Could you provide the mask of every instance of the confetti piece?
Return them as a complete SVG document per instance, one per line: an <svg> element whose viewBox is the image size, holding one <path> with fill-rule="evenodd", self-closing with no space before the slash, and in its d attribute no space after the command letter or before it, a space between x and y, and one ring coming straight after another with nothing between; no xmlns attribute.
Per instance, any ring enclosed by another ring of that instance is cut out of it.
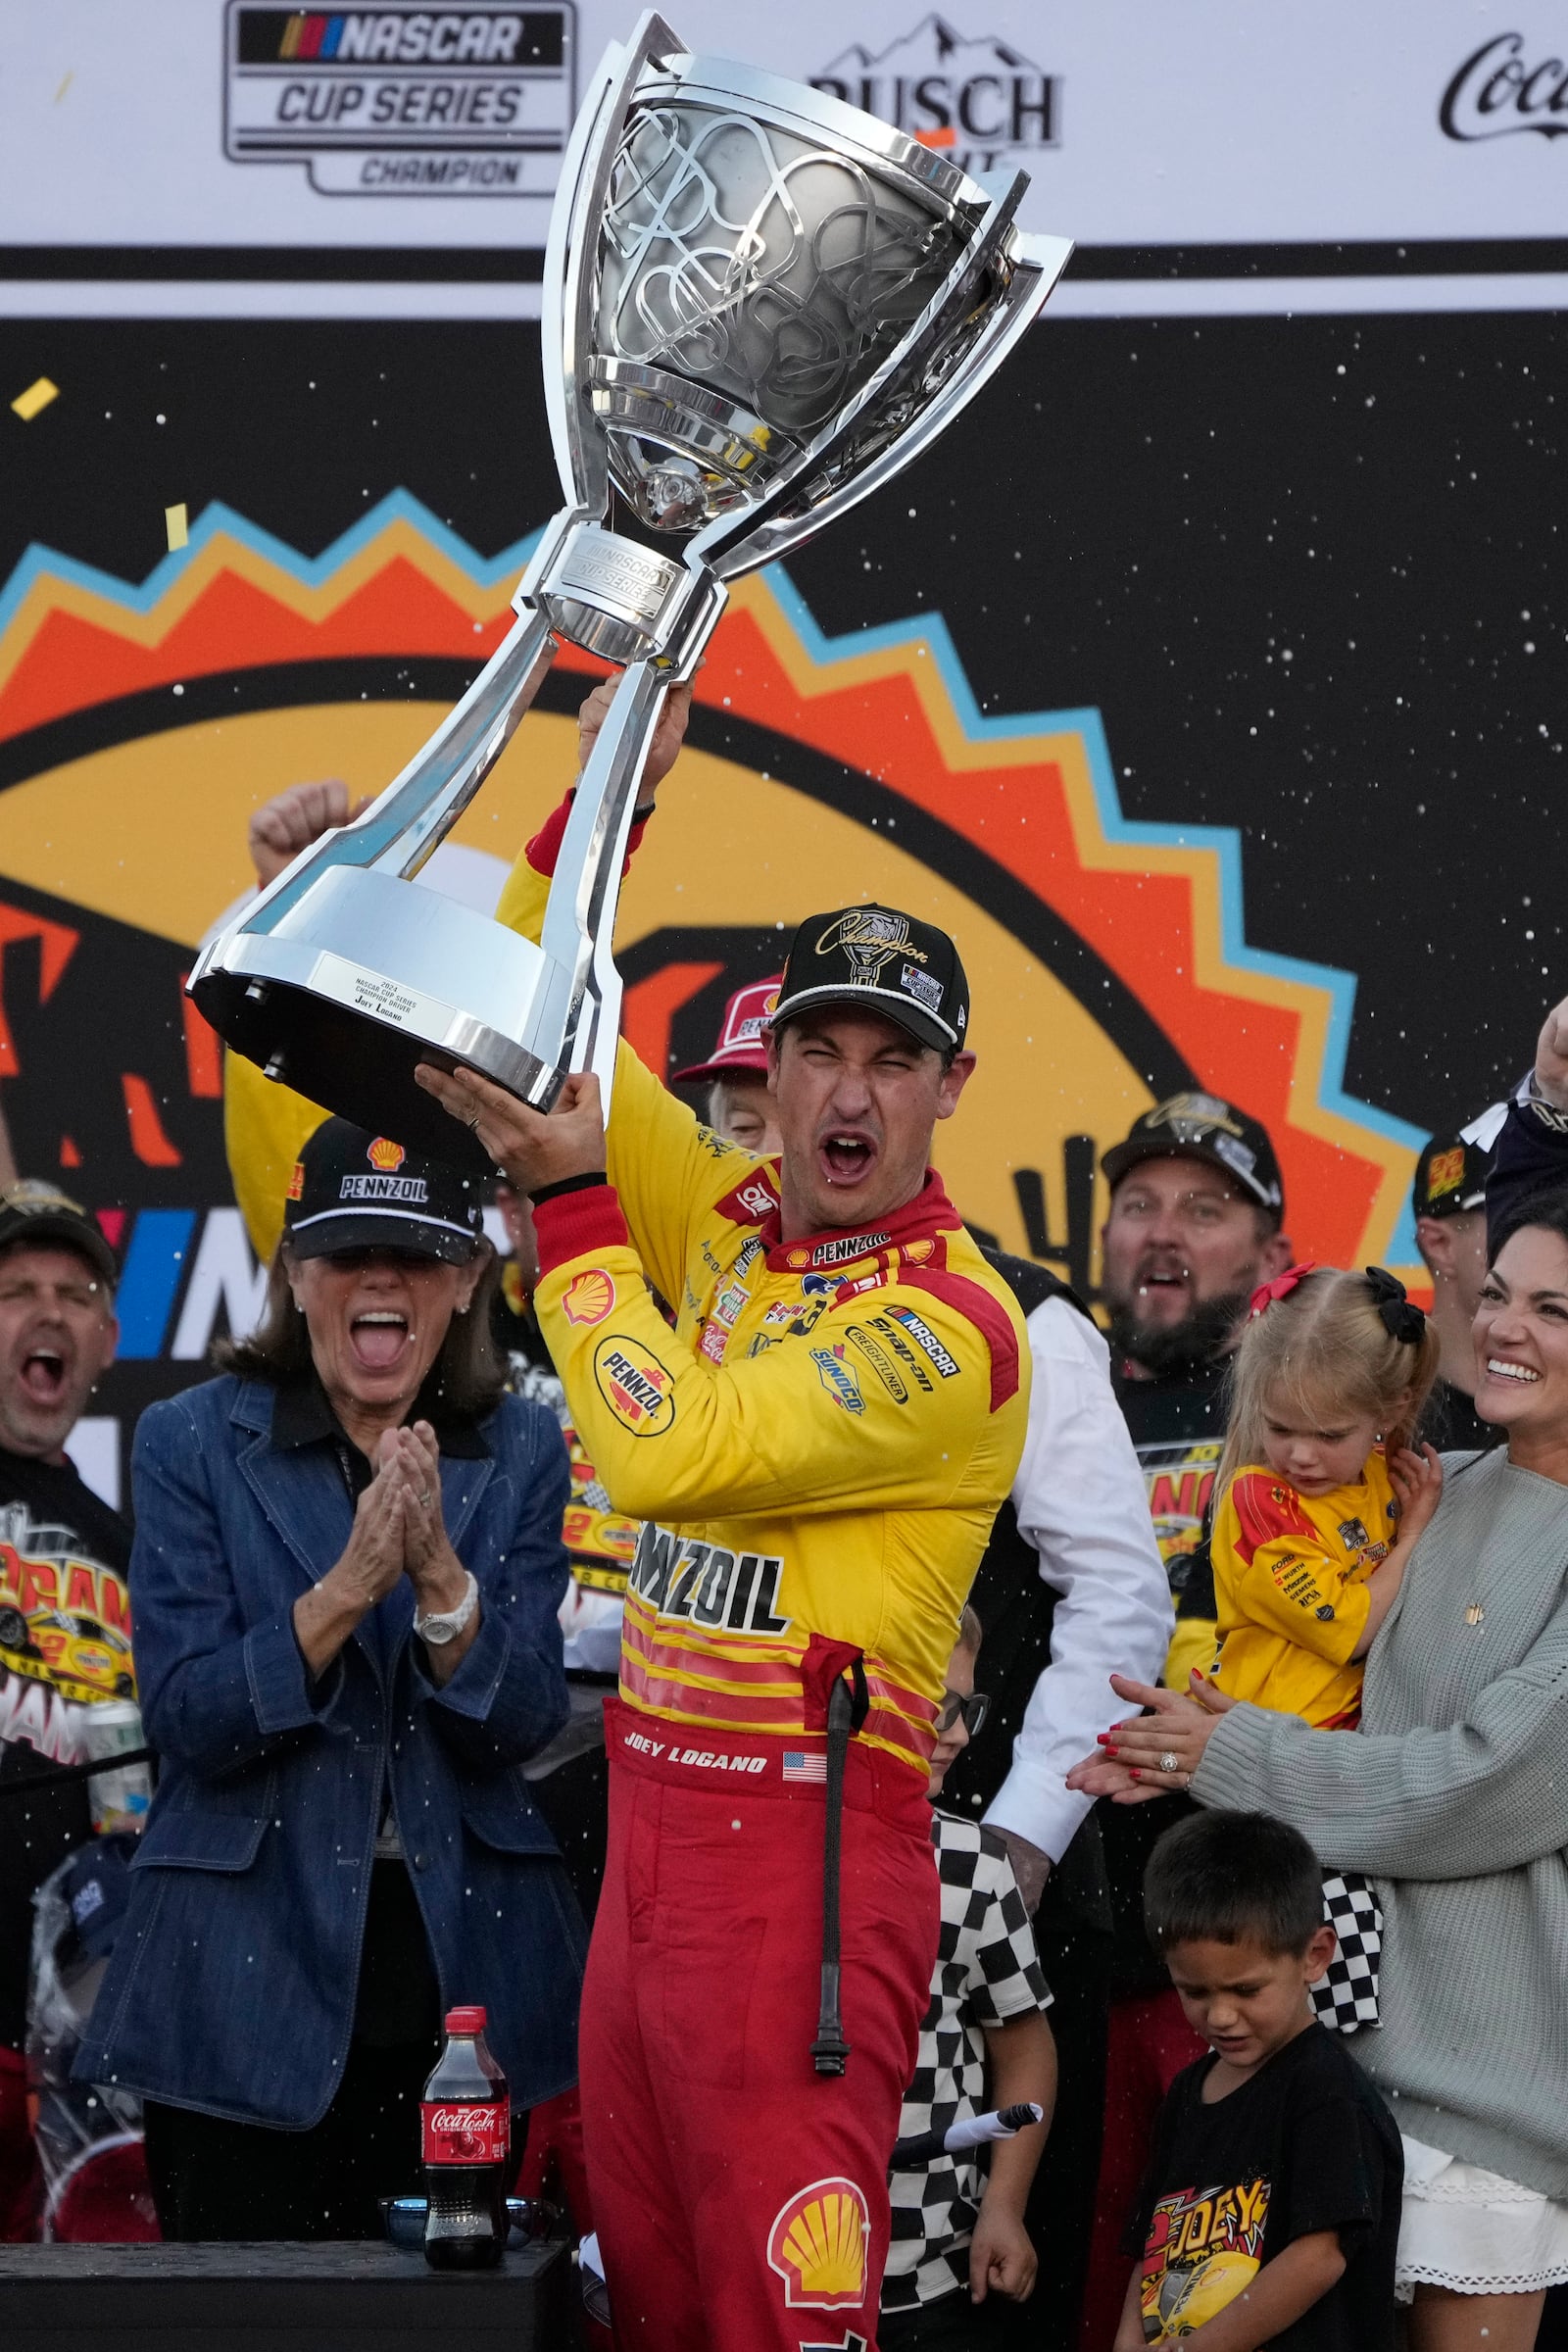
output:
<svg viewBox="0 0 1568 2352"><path fill-rule="evenodd" d="M74 70L69 70L56 91L53 103L57 106L63 100L74 77Z"/></svg>
<svg viewBox="0 0 1568 2352"><path fill-rule="evenodd" d="M187 507L185 501L166 508L165 514L168 547L171 552L181 550L188 545L188 527Z"/></svg>
<svg viewBox="0 0 1568 2352"><path fill-rule="evenodd" d="M40 376L10 403L14 413L24 421L29 421L58 397L58 388L47 376Z"/></svg>

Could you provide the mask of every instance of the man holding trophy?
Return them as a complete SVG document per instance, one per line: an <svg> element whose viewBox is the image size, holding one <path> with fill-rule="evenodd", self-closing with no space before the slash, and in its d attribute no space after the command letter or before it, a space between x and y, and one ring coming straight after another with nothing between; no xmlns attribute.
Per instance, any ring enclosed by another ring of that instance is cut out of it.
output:
<svg viewBox="0 0 1568 2352"><path fill-rule="evenodd" d="M612 1842L584 1997L580 2061L589 2183L618 2335L637 2346L796 2347L830 2324L872 2340L889 2227L886 2168L937 1954L938 1905L925 1790L956 1623L997 1507L1012 1482L1027 1415L1027 1360L1017 1313L927 1166L935 1122L952 1114L968 1072L966 982L951 940L891 908L858 907L808 917L792 944L768 1049L784 1150L775 1163L719 1143L622 1047L607 1139L595 1077L572 1079L547 1117L470 1070L420 1077L534 1202L541 1270L535 1306L584 1439L619 1509L648 1521L629 1584L618 1699L609 1702ZM546 879L520 866L502 911L524 926L542 913ZM648 1284L681 1304L672 1334Z"/></svg>
<svg viewBox="0 0 1568 2352"><path fill-rule="evenodd" d="M552 221L542 304L547 408L564 496L516 595L517 623L434 738L368 810L303 853L198 959L191 992L237 1052L313 1101L467 1169L498 1168L534 1202L543 1274L535 1303L575 1417L619 1512L650 1522L629 1585L618 1698L611 1706L613 1825L582 2020L584 2115L595 2209L618 2335L641 2352L793 2352L872 2342L888 2230L886 2169L935 1957L939 1906L924 1793L962 1600L1023 1443L1028 1356L1017 1312L926 1164L934 1124L954 1112L969 1071L967 984L953 941L899 909L857 906L808 916L793 940L767 1050L784 1150L766 1161L711 1136L620 1046L612 929L640 779L670 690L692 680L735 577L801 543L930 445L1035 318L1071 247L1015 227L1025 174L976 181L919 143L826 95L685 48L654 14L608 54L578 115ZM564 637L623 669L573 800L525 853L494 923L412 882L501 754Z"/></svg>

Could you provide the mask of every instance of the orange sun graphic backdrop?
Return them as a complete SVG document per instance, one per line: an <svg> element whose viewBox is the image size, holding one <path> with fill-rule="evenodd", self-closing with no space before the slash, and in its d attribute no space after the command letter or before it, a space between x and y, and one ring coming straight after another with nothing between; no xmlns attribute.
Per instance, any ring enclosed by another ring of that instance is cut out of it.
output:
<svg viewBox="0 0 1568 2352"><path fill-rule="evenodd" d="M728 991L777 969L792 925L813 909L875 898L940 923L957 937L971 983L978 1074L939 1144L948 1189L976 1228L1094 1288L1104 1195L1097 1157L1153 1101L1197 1086L1227 1095L1268 1124L1277 1145L1298 1250L1337 1263L1412 1261L1405 1208L1418 1133L1342 1091L1354 977L1269 954L1246 940L1238 838L1217 828L1136 825L1122 816L1098 711L981 716L938 617L828 641L777 567L737 586L699 678L691 738L623 892L617 935L629 1036L661 1071L706 1057ZM180 992L196 942L249 881L246 825L254 808L293 783L331 776L368 795L396 775L504 634L528 542L483 561L407 494L398 493L312 561L217 506L139 589L34 549L0 596L0 1102L27 1173L58 1178L100 1213L125 1257L126 1362L193 1369L210 1340L259 1297L260 1277L228 1205L220 1152L221 1054ZM574 708L596 667L569 649L455 836L476 876L500 872L575 772Z"/></svg>

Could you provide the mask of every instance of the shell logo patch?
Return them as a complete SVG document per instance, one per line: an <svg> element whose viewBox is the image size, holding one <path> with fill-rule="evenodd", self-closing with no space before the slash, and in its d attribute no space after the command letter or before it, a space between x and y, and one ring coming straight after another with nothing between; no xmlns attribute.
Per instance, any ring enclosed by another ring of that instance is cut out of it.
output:
<svg viewBox="0 0 1568 2352"><path fill-rule="evenodd" d="M561 1303L567 1320L576 1326L593 1326L603 1321L615 1304L616 1294L612 1279L604 1269L590 1269L577 1274L565 1288Z"/></svg>
<svg viewBox="0 0 1568 2352"><path fill-rule="evenodd" d="M669 1369L639 1341L626 1335L612 1335L600 1342L593 1356L596 1385L615 1418L634 1436L642 1438L662 1435L672 1424L675 1416L674 1378Z"/></svg>
<svg viewBox="0 0 1568 2352"><path fill-rule="evenodd" d="M366 1153L370 1166L383 1173L394 1172L401 1167L407 1155L404 1147L389 1139L378 1137L371 1142Z"/></svg>
<svg viewBox="0 0 1568 2352"><path fill-rule="evenodd" d="M286 1199L291 1201L299 1201L303 1196L305 1173L302 1160L295 1161L286 1194Z"/></svg>
<svg viewBox="0 0 1568 2352"><path fill-rule="evenodd" d="M867 2272L868 2207L862 2191L853 2180L840 2177L815 2181L787 2202L773 2223L767 2249L769 2266L784 2279L786 2306L825 2309L857 2306L863 2300Z"/></svg>
<svg viewBox="0 0 1568 2352"><path fill-rule="evenodd" d="M798 1269L808 1267L811 1262L811 1252L808 1250L796 1248L788 1250L786 1262L791 1268Z"/></svg>
<svg viewBox="0 0 1568 2352"><path fill-rule="evenodd" d="M1454 1190L1462 1183L1464 1175L1465 1153L1460 1146L1449 1151L1434 1155L1429 1164L1426 1197L1430 1202Z"/></svg>

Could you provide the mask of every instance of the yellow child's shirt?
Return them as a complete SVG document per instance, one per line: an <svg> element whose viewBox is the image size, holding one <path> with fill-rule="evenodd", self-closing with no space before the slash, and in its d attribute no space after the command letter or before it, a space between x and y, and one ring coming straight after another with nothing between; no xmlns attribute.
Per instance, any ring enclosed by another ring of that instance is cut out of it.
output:
<svg viewBox="0 0 1568 2352"><path fill-rule="evenodd" d="M1363 1636L1371 1603L1365 1584L1396 1542L1397 1508L1384 1455L1372 1453L1359 1480L1319 1496L1304 1496L1265 1466L1252 1464L1238 1471L1223 1495L1214 1523L1212 1551L1220 1646L1214 1680L1228 1695L1298 1717L1317 1728L1352 1726L1359 1714L1364 1662L1350 1655Z"/></svg>

